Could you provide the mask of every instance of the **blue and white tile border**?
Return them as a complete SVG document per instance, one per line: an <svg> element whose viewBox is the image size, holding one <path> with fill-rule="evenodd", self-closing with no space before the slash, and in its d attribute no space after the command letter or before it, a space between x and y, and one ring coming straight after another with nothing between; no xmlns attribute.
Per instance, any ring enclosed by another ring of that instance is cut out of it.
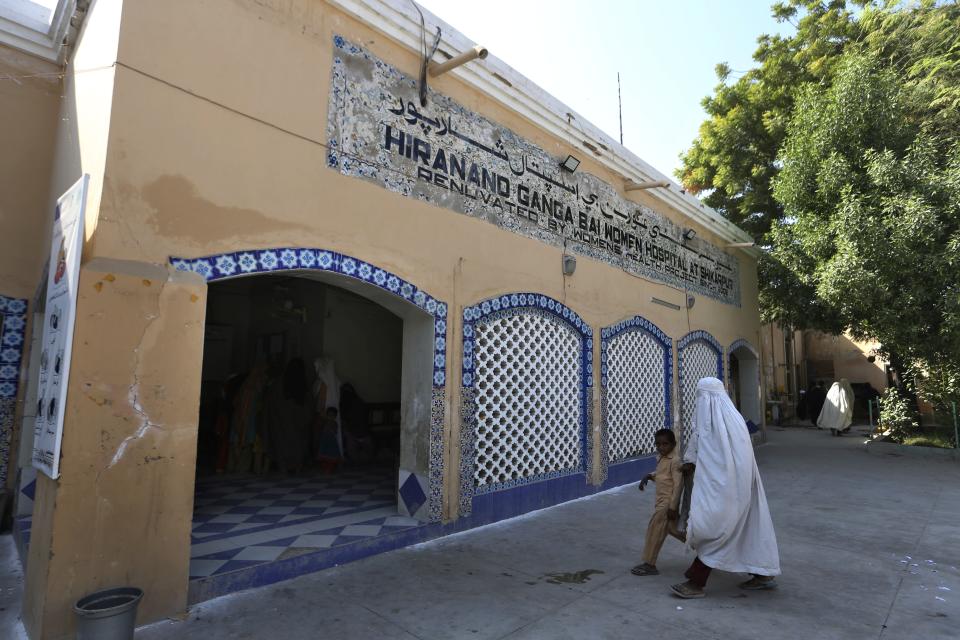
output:
<svg viewBox="0 0 960 640"><path fill-rule="evenodd" d="M709 333L703 330L696 330L687 334L678 340L677 344L678 360L678 382L680 387L682 387L682 383L684 352L687 347L693 343L698 341L706 343L716 354L717 364L717 377L720 381L724 382L724 366L723 359L725 351L719 342Z"/></svg>
<svg viewBox="0 0 960 640"><path fill-rule="evenodd" d="M461 517L472 513L472 503L475 493L486 493L503 490L568 475L573 472L553 472L488 486L477 492L474 482L476 419L474 361L476 325L507 316L526 313L542 314L567 324L579 335L581 344L580 379L582 472L590 479L593 455L593 446L591 430L593 401L592 397L593 379L593 332L591 327L575 312L560 302L546 295L535 293L512 293L494 297L463 309L463 341L461 403L459 510Z"/></svg>
<svg viewBox="0 0 960 640"><path fill-rule="evenodd" d="M440 522L442 513L443 459L444 446L443 441L446 382L447 305L411 283L369 262L330 250L296 247L229 252L196 258L170 257L170 264L177 270L198 273L208 282L250 275L288 271L321 271L339 274L373 285L421 309L432 316L434 321L434 355L432 363L432 382L429 483L429 522Z"/></svg>
<svg viewBox="0 0 960 640"><path fill-rule="evenodd" d="M615 338L625 333L635 331L644 331L654 338L663 349L664 401L665 402L664 427L670 428L672 424L671 404L673 376L673 340L654 324L640 316L636 316L601 329L600 383L601 387L601 454L600 483L606 482L608 470L608 419L607 415L608 357L608 350L611 343Z"/></svg>
<svg viewBox="0 0 960 640"><path fill-rule="evenodd" d="M0 488L6 484L9 466L10 450L16 411L16 401L19 388L20 372L24 347L28 304L27 300L0 295L0 313L2 328L0 335Z"/></svg>

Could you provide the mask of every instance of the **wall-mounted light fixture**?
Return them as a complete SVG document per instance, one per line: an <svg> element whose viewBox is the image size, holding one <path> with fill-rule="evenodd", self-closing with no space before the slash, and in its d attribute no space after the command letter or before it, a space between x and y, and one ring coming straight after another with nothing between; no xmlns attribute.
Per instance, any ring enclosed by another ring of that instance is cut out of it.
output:
<svg viewBox="0 0 960 640"><path fill-rule="evenodd" d="M686 301L686 305L687 309L692 309L695 304L696 299L694 295L691 294L687 294Z"/></svg>
<svg viewBox="0 0 960 640"><path fill-rule="evenodd" d="M562 272L564 276L572 276L576 270L576 266L577 262L575 256L565 254L562 257Z"/></svg>
<svg viewBox="0 0 960 640"><path fill-rule="evenodd" d="M654 188L669 188L671 184L667 181L650 181L638 183L628 180L624 185L624 190L628 192L638 190L644 190Z"/></svg>
<svg viewBox="0 0 960 640"><path fill-rule="evenodd" d="M665 301L656 297L652 297L650 302L676 310L680 310L682 306L666 301Z"/></svg>
<svg viewBox="0 0 960 640"><path fill-rule="evenodd" d="M428 66L428 72L431 77L436 77L444 73L460 66L477 58L483 59L488 56L488 49L479 45L477 45L442 63L430 62Z"/></svg>
<svg viewBox="0 0 960 640"><path fill-rule="evenodd" d="M683 235L683 241L691 241L695 238L697 234L695 230L690 228L684 230Z"/></svg>
<svg viewBox="0 0 960 640"><path fill-rule="evenodd" d="M738 243L730 243L725 246L728 248L747 248L755 246L755 242L740 242Z"/></svg>
<svg viewBox="0 0 960 640"><path fill-rule="evenodd" d="M581 161L573 156L569 154L560 164L560 168L570 173L574 173L577 169Z"/></svg>

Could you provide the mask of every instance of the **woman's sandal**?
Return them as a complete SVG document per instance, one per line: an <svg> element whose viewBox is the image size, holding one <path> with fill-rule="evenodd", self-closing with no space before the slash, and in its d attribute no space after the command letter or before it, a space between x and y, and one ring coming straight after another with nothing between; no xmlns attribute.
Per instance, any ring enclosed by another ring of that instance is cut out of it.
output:
<svg viewBox="0 0 960 640"><path fill-rule="evenodd" d="M672 593L678 597L685 599L705 598L705 594L703 590L693 586L688 583L681 583L670 586Z"/></svg>
<svg viewBox="0 0 960 640"><path fill-rule="evenodd" d="M635 566L631 569L631 573L638 576L659 575L659 570L655 567L650 565L644 564L640 564Z"/></svg>
<svg viewBox="0 0 960 640"><path fill-rule="evenodd" d="M738 587L745 590L760 590L775 589L777 586L776 580L773 578L764 579L759 577L754 576L751 579L739 584Z"/></svg>

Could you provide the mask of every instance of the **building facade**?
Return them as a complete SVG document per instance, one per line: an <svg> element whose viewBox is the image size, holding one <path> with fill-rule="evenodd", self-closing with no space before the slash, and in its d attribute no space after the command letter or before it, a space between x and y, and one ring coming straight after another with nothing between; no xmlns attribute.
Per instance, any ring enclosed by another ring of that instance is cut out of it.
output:
<svg viewBox="0 0 960 640"><path fill-rule="evenodd" d="M685 193L648 165L491 55L421 83L421 21L411 4L394 0L151 2L100 0L90 7L61 67L28 87L0 82L20 109L20 146L35 162L5 167L8 184L23 184L23 201L4 201L3 312L11 337L8 437L16 437L5 479L16 495L16 524L26 561L25 625L33 638L62 638L71 632L72 601L99 588L128 584L143 587L142 623L181 611L190 602L269 582L563 502L635 480L653 468L653 431L689 428L695 382L707 374L725 379L745 418L764 425L756 257L744 233ZM88 177L72 351L56 478L33 469L36 381L45 358L33 335L49 318L43 287L53 205L83 174ZM476 45L426 12L426 37L441 28L437 62ZM314 455L335 431L350 463L323 476ZM327 423L313 414L339 410Z"/></svg>
<svg viewBox="0 0 960 640"><path fill-rule="evenodd" d="M775 323L763 324L760 332L767 420L774 423L815 421L816 416L799 418L804 412L799 406L805 392L819 383L827 390L835 382L845 378L852 384L855 395L855 419L867 421L875 418L876 406L868 407L868 401L874 401L889 385L889 365L878 353L879 343L872 341L859 341L847 334L833 335L811 330L792 330Z"/></svg>

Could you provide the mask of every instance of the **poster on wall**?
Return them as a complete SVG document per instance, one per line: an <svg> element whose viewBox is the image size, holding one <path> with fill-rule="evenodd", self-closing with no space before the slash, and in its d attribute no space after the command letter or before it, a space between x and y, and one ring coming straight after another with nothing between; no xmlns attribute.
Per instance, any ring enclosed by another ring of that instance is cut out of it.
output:
<svg viewBox="0 0 960 640"><path fill-rule="evenodd" d="M348 176L363 179L405 196L427 202L496 225L509 231L584 255L639 276L704 295L734 306L740 306L740 278L737 258L702 238L688 237L683 227L644 205L625 199L613 186L583 170L572 173L560 169L561 160L543 148L445 96L428 89L427 105L420 105L417 81L340 36L336 36L328 116L329 166Z"/></svg>
<svg viewBox="0 0 960 640"><path fill-rule="evenodd" d="M85 175L58 200L52 234L44 320L42 333L36 418L34 430L33 466L51 478L58 479L60 456L74 326L80 264L83 241L84 213L89 176Z"/></svg>

